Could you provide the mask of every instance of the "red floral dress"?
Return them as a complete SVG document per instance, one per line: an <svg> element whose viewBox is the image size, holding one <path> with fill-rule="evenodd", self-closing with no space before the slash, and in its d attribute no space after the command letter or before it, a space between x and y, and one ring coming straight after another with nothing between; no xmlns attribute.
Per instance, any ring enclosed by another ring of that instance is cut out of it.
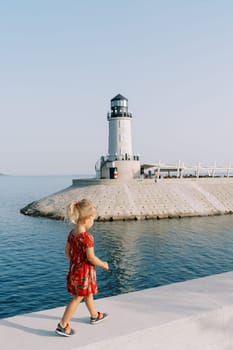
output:
<svg viewBox="0 0 233 350"><path fill-rule="evenodd" d="M75 235L73 229L69 235L67 240L70 245L71 249L71 258L69 271L67 275L67 288L70 293L75 296L86 296L97 293L98 289L96 281L96 271L95 266L90 263L87 258L86 252L86 248L94 247L94 239L92 235L88 232L83 232Z"/></svg>

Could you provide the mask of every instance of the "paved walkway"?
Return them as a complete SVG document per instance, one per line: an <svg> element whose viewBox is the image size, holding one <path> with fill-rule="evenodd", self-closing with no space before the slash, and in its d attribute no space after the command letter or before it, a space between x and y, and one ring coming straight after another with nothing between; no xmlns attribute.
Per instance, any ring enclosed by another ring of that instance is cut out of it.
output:
<svg viewBox="0 0 233 350"><path fill-rule="evenodd" d="M53 332L63 311L63 307L9 318L0 320L0 337L1 349L6 350L77 350L123 350L155 349L161 350L233 350L233 272L221 274L194 280L112 297L96 300L99 311L107 311L111 314L108 320L97 325L90 325L87 311L84 304L81 304L72 322L72 327L77 330L77 335L68 338L58 336Z"/></svg>

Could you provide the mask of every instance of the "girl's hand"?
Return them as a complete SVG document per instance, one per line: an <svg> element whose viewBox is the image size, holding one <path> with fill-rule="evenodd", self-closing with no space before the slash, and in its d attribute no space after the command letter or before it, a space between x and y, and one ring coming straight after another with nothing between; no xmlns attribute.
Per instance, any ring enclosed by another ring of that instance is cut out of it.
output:
<svg viewBox="0 0 233 350"><path fill-rule="evenodd" d="M109 270L109 266L107 262L103 262L103 268L105 271Z"/></svg>

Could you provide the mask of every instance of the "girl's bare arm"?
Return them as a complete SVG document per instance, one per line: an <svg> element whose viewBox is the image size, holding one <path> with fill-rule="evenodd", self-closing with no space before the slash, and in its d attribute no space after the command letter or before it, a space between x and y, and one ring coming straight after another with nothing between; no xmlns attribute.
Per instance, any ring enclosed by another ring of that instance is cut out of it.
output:
<svg viewBox="0 0 233 350"><path fill-rule="evenodd" d="M109 268L108 263L106 262L101 261L98 257L95 256L94 249L93 247L89 248L86 248L86 252L88 261L92 264L96 266L100 266L101 267L105 270L108 270Z"/></svg>
<svg viewBox="0 0 233 350"><path fill-rule="evenodd" d="M65 253L69 261L71 260L71 248L69 243L67 241L65 249Z"/></svg>

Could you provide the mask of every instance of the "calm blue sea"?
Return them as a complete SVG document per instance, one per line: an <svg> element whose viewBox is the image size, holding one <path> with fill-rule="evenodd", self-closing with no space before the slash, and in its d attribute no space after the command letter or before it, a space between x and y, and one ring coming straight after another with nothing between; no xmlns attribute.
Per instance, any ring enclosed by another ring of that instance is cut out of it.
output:
<svg viewBox="0 0 233 350"><path fill-rule="evenodd" d="M96 223L91 230L95 238L95 249L96 255L110 263L110 271L106 272L97 268L97 275L99 290L98 298L167 284L233 270L233 216L229 216L159 220ZM67 235L72 226L62 221L56 221L44 218L35 218L22 215L19 210L30 202L41 198L71 185L72 179L78 176L17 177L13 176L0 176L0 318L66 305L70 297L66 289L66 274L68 266L64 251Z"/></svg>

